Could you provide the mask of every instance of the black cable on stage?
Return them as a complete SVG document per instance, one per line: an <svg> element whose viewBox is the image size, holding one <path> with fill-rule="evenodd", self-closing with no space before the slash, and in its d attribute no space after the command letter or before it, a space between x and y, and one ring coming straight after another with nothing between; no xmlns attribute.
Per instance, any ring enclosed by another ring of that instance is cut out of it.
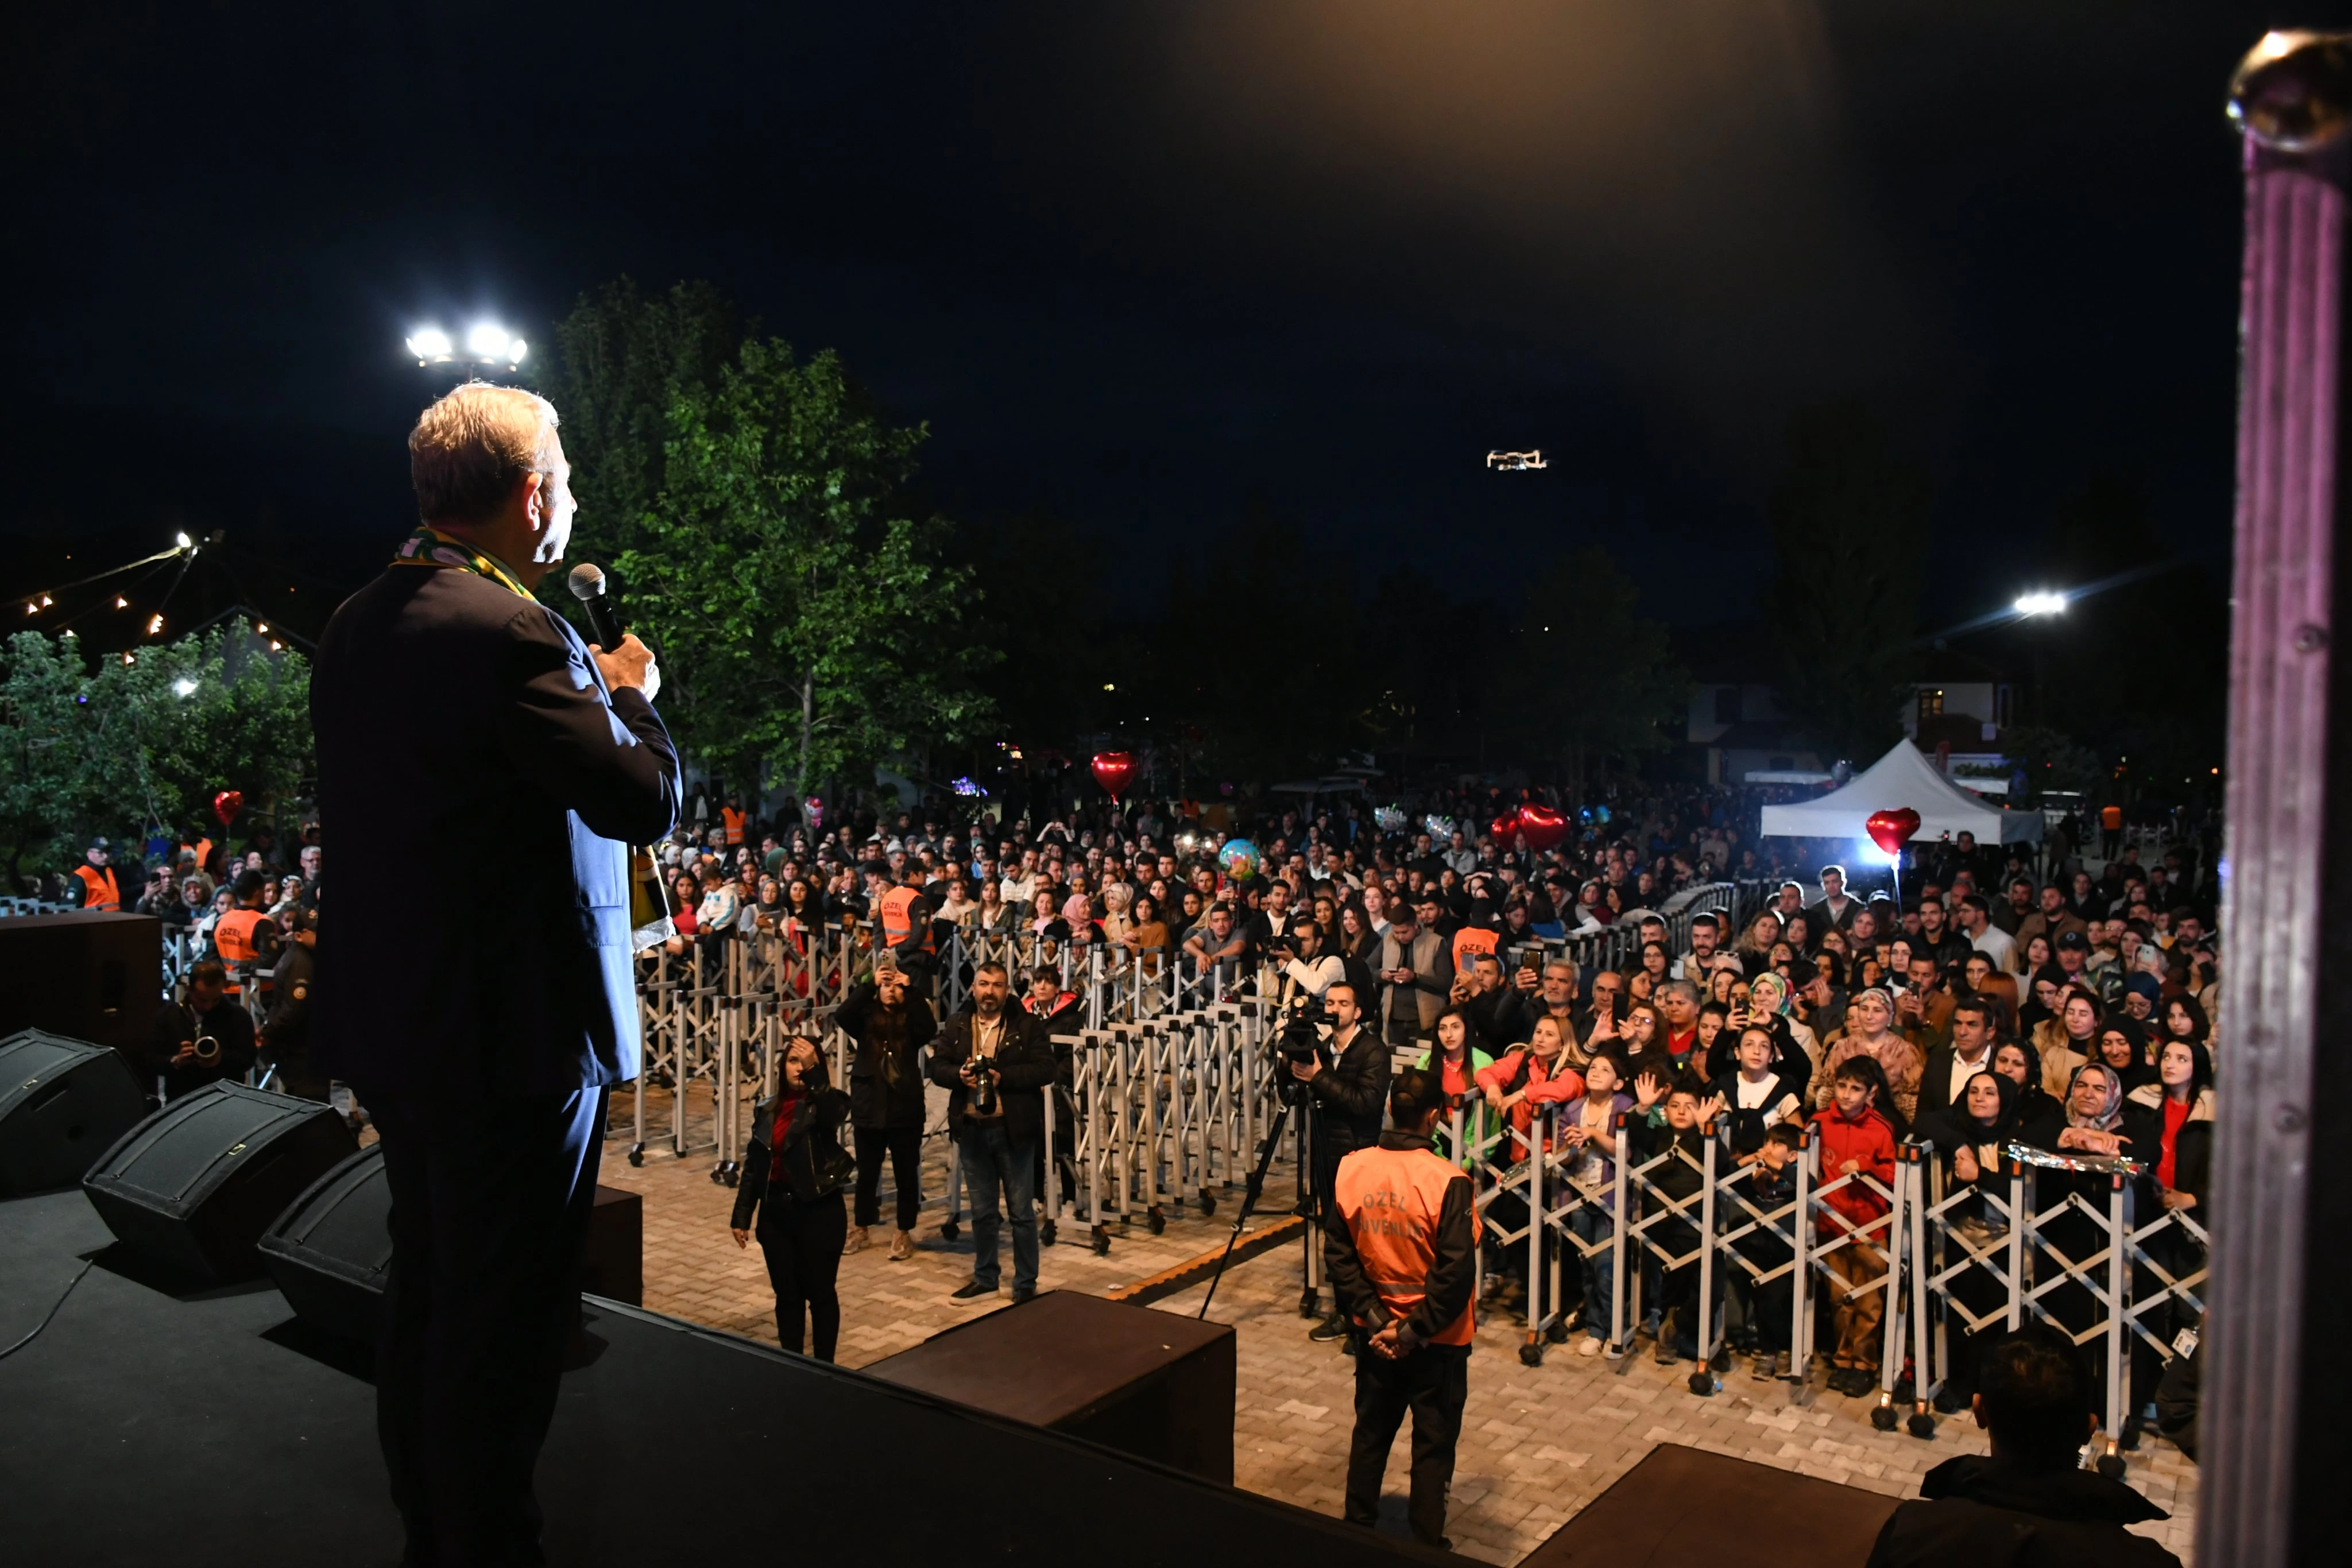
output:
<svg viewBox="0 0 2352 1568"><path fill-rule="evenodd" d="M76 1287L90 1268L94 1260L86 1260L35 1329L12 1344L0 1351L0 1360L11 1355L29 1343L46 1329Z"/></svg>

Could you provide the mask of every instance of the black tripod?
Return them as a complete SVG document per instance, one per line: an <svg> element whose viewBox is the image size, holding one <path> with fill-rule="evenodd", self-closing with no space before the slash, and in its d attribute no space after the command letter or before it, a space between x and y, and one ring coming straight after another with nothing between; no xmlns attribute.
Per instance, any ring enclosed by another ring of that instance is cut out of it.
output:
<svg viewBox="0 0 2352 1568"><path fill-rule="evenodd" d="M1295 1110L1298 1110L1297 1129L1304 1144L1308 1121L1303 1084L1297 1101L1286 1095L1263 1144L1255 1166L1245 1179L1244 1193L1235 1213L1225 1248L1222 1252L1197 1317L1204 1321L1234 1248L1262 1196L1270 1165ZM1302 1146L1297 1163L1302 1189L1299 1211L1309 1218L1310 1225L1303 1239L1311 1258L1317 1197L1309 1189L1307 1151ZM1302 1314L1311 1316L1319 1299L1319 1291L1310 1285L1302 1302Z"/></svg>

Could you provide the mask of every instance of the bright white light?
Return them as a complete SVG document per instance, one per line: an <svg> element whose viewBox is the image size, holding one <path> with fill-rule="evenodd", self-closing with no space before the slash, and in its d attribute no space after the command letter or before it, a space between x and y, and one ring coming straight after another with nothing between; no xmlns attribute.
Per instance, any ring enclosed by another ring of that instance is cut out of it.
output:
<svg viewBox="0 0 2352 1568"><path fill-rule="evenodd" d="M493 323L485 322L475 325L467 331L467 348L469 354L483 360L503 360L509 357L509 339L504 329Z"/></svg>
<svg viewBox="0 0 2352 1568"><path fill-rule="evenodd" d="M446 333L436 328L423 328L405 340L410 350L420 361L444 360L449 357L452 350L451 340Z"/></svg>
<svg viewBox="0 0 2352 1568"><path fill-rule="evenodd" d="M158 613L151 617L146 628L146 634L151 635L158 634L162 631L163 624L163 618Z"/></svg>
<svg viewBox="0 0 2352 1568"><path fill-rule="evenodd" d="M175 541L178 548L184 549L192 549L194 542L189 535L184 532L175 533Z"/></svg>
<svg viewBox="0 0 2352 1568"><path fill-rule="evenodd" d="M173 684L173 689L176 695L184 698L194 695L198 688L198 684L194 679L184 676L175 680Z"/></svg>
<svg viewBox="0 0 2352 1568"><path fill-rule="evenodd" d="M507 356L510 363L519 363L527 354L527 344L521 339L514 339L508 343Z"/></svg>
<svg viewBox="0 0 2352 1568"><path fill-rule="evenodd" d="M255 629L257 633L265 635L268 634L269 629L266 623L258 623Z"/></svg>
<svg viewBox="0 0 2352 1568"><path fill-rule="evenodd" d="M1901 857L1899 853L1891 855L1883 851L1874 841L1865 840L1858 842L1854 858L1864 863L1892 868L1901 866Z"/></svg>
<svg viewBox="0 0 2352 1568"><path fill-rule="evenodd" d="M2014 601L2013 609L2019 615L2028 617L2054 614L2064 612L2068 606L2067 596L2061 592L2040 591L2022 595Z"/></svg>

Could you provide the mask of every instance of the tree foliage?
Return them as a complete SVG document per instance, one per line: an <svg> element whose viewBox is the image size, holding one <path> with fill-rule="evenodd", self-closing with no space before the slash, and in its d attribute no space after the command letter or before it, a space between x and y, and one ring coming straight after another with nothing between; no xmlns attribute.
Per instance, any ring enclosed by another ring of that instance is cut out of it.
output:
<svg viewBox="0 0 2352 1568"><path fill-rule="evenodd" d="M947 522L913 514L901 498L925 430L887 424L829 351L798 361L785 343L748 341L708 389L677 388L670 405L663 493L638 520L635 544L618 558L633 616L663 661L667 713L681 743L742 780L767 774L798 799L819 782L974 734L989 709L970 678L984 656L962 632L971 574L946 559Z"/></svg>
<svg viewBox="0 0 2352 1568"><path fill-rule="evenodd" d="M1896 452L1883 427L1856 402L1845 402L1802 413L1791 426L1789 471L1770 500L1770 523L1776 566L1767 604L1780 663L1780 687L1787 709L1832 755L1861 761L1874 758L1900 735L1902 708L1915 659L1918 577L1929 494L1924 468Z"/></svg>
<svg viewBox="0 0 2352 1568"><path fill-rule="evenodd" d="M587 559L611 558L637 544L637 528L663 492L671 406L677 394L698 394L711 385L736 349L740 330L733 306L708 282L680 281L664 294L649 296L625 276L579 300L554 329L554 350L542 390L559 410L572 491L579 505L574 552Z"/></svg>
<svg viewBox="0 0 2352 1568"><path fill-rule="evenodd" d="M13 877L74 865L94 834L135 842L151 825L182 831L207 820L212 796L223 789L241 790L257 815L293 798L312 766L308 663L290 649L273 653L239 620L204 634L139 651L131 663L109 654L89 667L73 640L26 631L11 637L0 660L0 843Z"/></svg>
<svg viewBox="0 0 2352 1568"><path fill-rule="evenodd" d="M1639 590L1605 549L1591 545L1553 566L1531 587L1517 643L1521 667L1542 674L1511 700L1527 755L1556 759L1565 779L1580 783L1589 762L1608 756L1629 757L1663 748L1673 742L1689 700L1691 679L1675 657L1666 627L1638 615Z"/></svg>

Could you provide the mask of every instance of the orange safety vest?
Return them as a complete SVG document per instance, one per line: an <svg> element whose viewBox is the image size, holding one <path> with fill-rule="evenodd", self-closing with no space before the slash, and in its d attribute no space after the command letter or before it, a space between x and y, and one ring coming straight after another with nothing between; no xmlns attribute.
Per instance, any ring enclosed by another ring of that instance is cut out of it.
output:
<svg viewBox="0 0 2352 1568"><path fill-rule="evenodd" d="M1340 1161L1335 1185L1335 1198L1367 1277L1392 1317L1404 1318L1426 1295L1428 1277L1435 1263L1437 1233L1445 1191L1451 1183L1469 1179L1458 1166L1429 1149L1395 1150L1377 1146L1353 1151ZM1473 1307L1466 1303L1459 1315L1429 1343L1465 1346L1473 1341Z"/></svg>
<svg viewBox="0 0 2352 1568"><path fill-rule="evenodd" d="M1497 953L1499 946L1497 934L1490 929L1466 926L1454 933L1452 944L1452 956L1456 971L1461 972L1467 967L1466 957L1469 953Z"/></svg>
<svg viewBox="0 0 2352 1568"><path fill-rule="evenodd" d="M879 911L887 946L895 948L902 946L916 935L909 910L919 895L912 888L898 886L890 889L883 894L879 902ZM929 927L927 924L920 934L921 950L930 953L933 944Z"/></svg>
<svg viewBox="0 0 2352 1568"><path fill-rule="evenodd" d="M2119 806L2111 805L2102 809L2101 821L2103 828L2109 831L2119 831L2123 826L2123 812Z"/></svg>
<svg viewBox="0 0 2352 1568"><path fill-rule="evenodd" d="M85 886L81 907L87 910L120 911L121 903L118 886L111 867L102 870L86 863L76 868L76 874Z"/></svg>
<svg viewBox="0 0 2352 1568"><path fill-rule="evenodd" d="M257 910L236 909L222 915L215 926L214 938L215 949L224 963L230 966L249 965L258 961L262 955L255 933L258 927L268 923L268 917ZM233 968L225 990L229 994L242 994Z"/></svg>
<svg viewBox="0 0 2352 1568"><path fill-rule="evenodd" d="M721 808L720 814L726 843L732 847L742 843L745 815L742 811L730 808Z"/></svg>

